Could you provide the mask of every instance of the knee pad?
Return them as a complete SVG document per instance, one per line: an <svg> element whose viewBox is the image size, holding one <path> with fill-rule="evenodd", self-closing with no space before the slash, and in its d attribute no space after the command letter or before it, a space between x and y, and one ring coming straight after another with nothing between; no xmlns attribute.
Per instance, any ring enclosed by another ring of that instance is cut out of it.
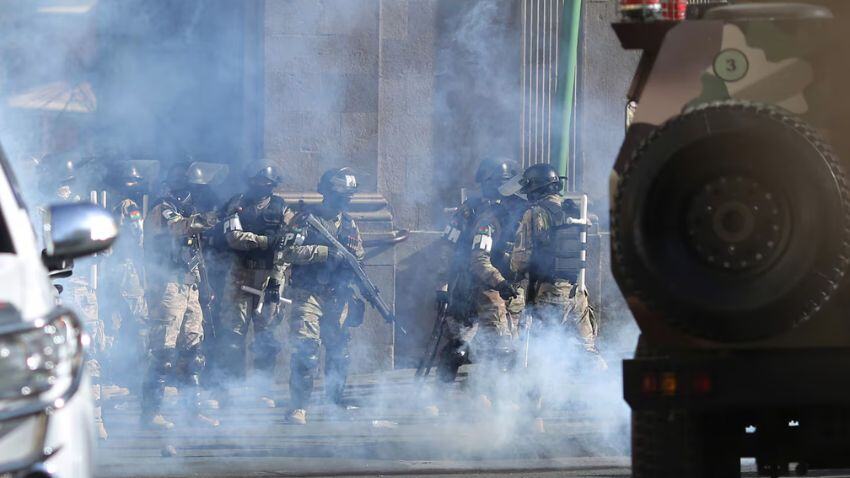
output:
<svg viewBox="0 0 850 478"><path fill-rule="evenodd" d="M456 364L457 368L469 361L469 356L470 348L468 343L458 340L452 340L447 344L443 350L443 358L448 363Z"/></svg>
<svg viewBox="0 0 850 478"><path fill-rule="evenodd" d="M173 372L176 367L177 352L173 349L166 349L153 352L153 360L155 365L154 370L160 375L166 375Z"/></svg>
<svg viewBox="0 0 850 478"><path fill-rule="evenodd" d="M200 349L195 349L190 352L188 361L187 362L187 368L190 374L200 374L206 366L206 357Z"/></svg>

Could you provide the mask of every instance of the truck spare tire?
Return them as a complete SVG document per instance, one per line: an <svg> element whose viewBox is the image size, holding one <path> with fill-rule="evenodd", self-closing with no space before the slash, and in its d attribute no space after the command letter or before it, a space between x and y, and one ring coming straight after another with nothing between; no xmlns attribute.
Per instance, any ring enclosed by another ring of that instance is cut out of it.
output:
<svg viewBox="0 0 850 478"><path fill-rule="evenodd" d="M627 299L638 302L679 329L696 336L726 342L750 341L776 335L816 315L844 278L850 255L850 199L845 171L825 139L798 117L777 107L737 101L724 101L691 108L653 131L635 151L617 179L611 214L613 271Z"/></svg>

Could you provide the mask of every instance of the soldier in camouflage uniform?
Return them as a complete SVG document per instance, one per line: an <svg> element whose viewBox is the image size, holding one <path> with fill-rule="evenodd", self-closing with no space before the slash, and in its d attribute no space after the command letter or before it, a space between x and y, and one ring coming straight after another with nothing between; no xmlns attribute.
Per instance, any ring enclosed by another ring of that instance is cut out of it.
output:
<svg viewBox="0 0 850 478"><path fill-rule="evenodd" d="M503 299L495 288L484 283L486 273L481 266L490 258L480 258L473 264L474 248L480 248L480 242L473 247L473 241L476 236L476 225L484 211L490 211L489 218L495 210L503 211L502 201L510 201L512 211L523 202L518 199L505 199L499 191L499 187L516 174L516 164L507 159L486 159L480 163L475 178L481 189L481 197L471 198L463 203L442 235L445 243L453 249L447 280L442 281L441 287L437 292L437 305L439 309L446 300L449 306L448 338L441 352L438 367L438 377L444 382L454 382L459 367L469 359L470 345L483 326L486 330L482 341L501 343L503 351L509 351L512 324L507 315L508 306L514 311L521 312L523 306L520 297ZM486 345L481 348L485 355L494 349L497 345ZM511 295L515 295L515 289L512 284L510 288Z"/></svg>
<svg viewBox="0 0 850 478"><path fill-rule="evenodd" d="M145 179L138 167L129 161L114 165L106 181L109 188L110 209L119 227L119 238L103 262L103 278L100 294L108 321L105 325L114 341L108 365L110 379L130 381L124 383L135 389L140 383L133 380L135 376L133 372L146 351L143 335L147 321L147 307L144 296L143 251L143 217L141 207L144 183Z"/></svg>
<svg viewBox="0 0 850 478"><path fill-rule="evenodd" d="M522 313L524 306L524 298L519 281L510 270L510 258L520 220L526 208L526 201L514 195L503 197L499 188L518 174L518 166L512 159L486 160L479 169L479 179L484 197L489 199L489 203L481 209L473 225L472 249L469 268L473 277L475 316L478 327L474 343L474 354L484 370L485 382L491 382L493 378L490 374L497 371L506 372L512 368L515 360L515 349L513 341L517 324L516 316Z"/></svg>
<svg viewBox="0 0 850 478"><path fill-rule="evenodd" d="M196 244L201 232L208 230L211 226L202 214L194 212L190 190L184 176L171 183L171 192L155 203L145 220L146 239L145 244L148 305L150 309L148 339L151 359L143 380L142 407L142 425L154 428L169 429L175 426L160 413L165 385L169 378L176 376L186 388L182 390L189 411L199 422L215 426L219 423L203 415L200 408L200 376L206 362L201 346L204 338L203 315L199 299L199 251Z"/></svg>
<svg viewBox="0 0 850 478"><path fill-rule="evenodd" d="M523 215L510 259L510 270L517 275L527 275L529 280L527 297L532 317L531 344L548 344L548 348L569 346L562 342L567 336L577 337L588 360L580 364L554 364L562 356L573 357L573 353L552 357L551 350L532 350L529 366L570 366L579 371L608 368L596 347L597 328L586 290L579 290L577 284L580 271L583 267L583 246L581 235L587 226L576 222L581 216L576 202L562 197L563 180L550 164L538 164L530 167L523 173L521 192L527 195L530 205ZM535 414L540 404L539 391L532 385ZM538 428L542 429L542 421L538 420Z"/></svg>
<svg viewBox="0 0 850 478"><path fill-rule="evenodd" d="M365 254L358 226L346 211L357 187L356 179L351 169L342 168L325 171L318 185L318 192L323 195L323 203L314 207L305 207L293 220L281 245L280 260L292 264L291 281L292 311L290 317L290 333L292 345L290 387L292 409L287 418L289 423L305 424L314 378L318 370L321 344L325 347L324 386L328 399L341 406L350 360L349 350L350 328L362 324L365 307L364 302L354 296L350 277L341 264L343 257L324 240L306 221L307 214L312 214L353 254L361 261Z"/></svg>
<svg viewBox="0 0 850 478"><path fill-rule="evenodd" d="M279 305L283 286L286 264L275 261L275 247L285 224L292 216L283 199L274 193L274 189L280 184L281 176L276 166L264 163L249 169L246 192L233 197L227 204L223 229L227 246L234 254L226 283L224 302L221 313L222 326L220 343L222 355L220 365L228 380L245 377L246 344L249 327L253 324L253 352L254 370L260 377L261 399L269 408L276 405L269 395L276 358L281 348L274 335L274 328L280 321ZM245 289L263 292L262 298ZM260 313L256 312L261 303Z"/></svg>
<svg viewBox="0 0 850 478"><path fill-rule="evenodd" d="M108 345L104 324L100 317L97 296L95 289L97 278L92 272L96 271L88 261L77 262L73 275L68 279L64 294L70 294L73 306L80 315L91 341L88 351L86 365L92 384L92 393L95 403L94 412L98 437L102 440L106 440L108 436L102 414L102 361ZM40 186L45 196L65 202L79 202L84 199L77 194L77 161L60 155L47 155L39 165Z"/></svg>

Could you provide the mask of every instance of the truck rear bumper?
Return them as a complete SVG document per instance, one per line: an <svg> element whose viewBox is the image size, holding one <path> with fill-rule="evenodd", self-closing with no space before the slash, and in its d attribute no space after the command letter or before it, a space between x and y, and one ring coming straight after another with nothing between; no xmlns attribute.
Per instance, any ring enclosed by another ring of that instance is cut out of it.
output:
<svg viewBox="0 0 850 478"><path fill-rule="evenodd" d="M624 397L632 409L647 409L722 410L760 410L766 408L806 408L811 406L850 405L850 349L813 349L751 352L728 352L702 356L637 358L624 361Z"/></svg>

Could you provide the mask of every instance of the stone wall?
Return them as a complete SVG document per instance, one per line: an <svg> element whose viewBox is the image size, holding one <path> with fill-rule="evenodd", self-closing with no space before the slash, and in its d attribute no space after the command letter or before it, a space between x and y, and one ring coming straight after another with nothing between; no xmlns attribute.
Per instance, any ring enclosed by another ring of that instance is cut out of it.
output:
<svg viewBox="0 0 850 478"><path fill-rule="evenodd" d="M436 271L441 266L436 240L446 218L443 208L457 204L461 187L471 187L474 164L487 155L517 156L519 129L519 35L515 1L487 0L265 0L262 25L264 50L262 133L264 155L284 165L287 177L284 185L288 191L310 191L324 168L349 165L360 171L365 192L382 195L388 201L395 229L410 229L410 239L391 250L377 251L369 264L389 297L395 297L396 312L411 336L395 336L372 314L367 320L378 324L356 331L358 344L379 344L366 354L373 369L412 364L420 353L433 319L432 302ZM616 1L585 0L579 87L579 158L585 170L583 189L592 194L592 211L603 218L601 251L607 255L607 178L623 133L624 95L637 58L622 51L608 24L616 17ZM606 267L596 279L611 291L610 274ZM483 15L493 15L496 22L475 23Z"/></svg>

